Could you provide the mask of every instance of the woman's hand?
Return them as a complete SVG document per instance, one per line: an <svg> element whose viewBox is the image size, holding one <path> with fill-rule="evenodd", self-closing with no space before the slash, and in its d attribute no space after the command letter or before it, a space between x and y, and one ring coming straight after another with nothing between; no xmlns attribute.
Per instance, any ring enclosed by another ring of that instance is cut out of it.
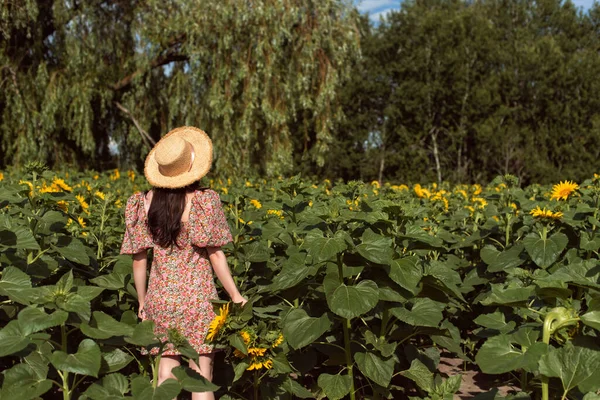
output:
<svg viewBox="0 0 600 400"><path fill-rule="evenodd" d="M240 294L231 274L231 272L227 263L226 257L222 250L218 247L207 247L207 250L211 264L216 275L233 302L243 305L247 303L248 300Z"/></svg>
<svg viewBox="0 0 600 400"><path fill-rule="evenodd" d="M134 281L139 303L138 317L141 319L144 319L144 310L143 312L146 293L146 285L147 263L147 252L148 251L144 250L134 255L133 256L133 265L132 263Z"/></svg>
<svg viewBox="0 0 600 400"><path fill-rule="evenodd" d="M232 301L235 303L241 304L241 306L244 306L248 301L246 298L241 295L237 295L232 298Z"/></svg>

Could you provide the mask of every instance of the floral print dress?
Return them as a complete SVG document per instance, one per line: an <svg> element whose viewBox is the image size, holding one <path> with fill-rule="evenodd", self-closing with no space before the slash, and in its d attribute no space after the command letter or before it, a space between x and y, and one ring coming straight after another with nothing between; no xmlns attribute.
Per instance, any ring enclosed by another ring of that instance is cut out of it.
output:
<svg viewBox="0 0 600 400"><path fill-rule="evenodd" d="M179 247L164 248L153 243L148 227L147 216L145 209L144 193L140 192L133 195L128 200L125 213L126 229L121 249L121 254L134 254L153 248L153 258L142 318L155 322L155 333L163 342L167 342L167 331L174 331L185 337L194 349L200 354L210 353L213 349L211 345L203 343L210 324L215 315L211 301L218 298L211 264L205 247L220 247L230 242L232 238L218 194L211 189L197 190L193 195L188 221L183 222L178 238ZM176 355L180 354L171 343L167 343L162 355ZM151 349L151 354L158 354L158 347Z"/></svg>

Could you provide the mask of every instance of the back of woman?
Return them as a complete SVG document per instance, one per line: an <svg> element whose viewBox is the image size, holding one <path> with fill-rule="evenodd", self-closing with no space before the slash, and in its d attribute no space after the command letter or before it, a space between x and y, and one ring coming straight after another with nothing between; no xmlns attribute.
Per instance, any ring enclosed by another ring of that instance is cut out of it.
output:
<svg viewBox="0 0 600 400"><path fill-rule="evenodd" d="M208 172L212 159L212 145L207 135L201 130L191 127L181 127L173 130L163 137L148 155L144 173L153 189L145 193L140 192L133 195L128 200L125 213L126 230L120 254L132 254L135 286L138 294L140 319L154 321L156 336L164 342L159 369L159 383L168 378L174 378L170 370L180 364L180 354L172 343L168 343L168 334L174 331L185 337L200 356L198 364L191 360L189 365L208 379L212 379L213 347L204 342L210 323L215 316L211 301L218 298L213 273L215 273L234 302L245 303L246 299L240 294L234 282L221 247L233 240L217 193L209 189L199 187L198 180ZM148 249L153 249L153 261L146 290L147 264L147 253ZM192 399L214 399L212 392L193 393ZM151 348L151 354L159 354L160 348Z"/></svg>

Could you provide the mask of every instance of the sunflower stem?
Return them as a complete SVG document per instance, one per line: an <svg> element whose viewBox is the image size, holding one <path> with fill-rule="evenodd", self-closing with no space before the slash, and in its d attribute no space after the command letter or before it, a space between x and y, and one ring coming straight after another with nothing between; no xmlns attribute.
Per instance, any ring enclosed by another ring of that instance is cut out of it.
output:
<svg viewBox="0 0 600 400"><path fill-rule="evenodd" d="M594 219L597 219L597 213L600 206L600 196L596 196L596 205L593 216ZM592 234L590 240L593 240L595 236L596 225L594 224L592 224ZM591 257L593 251L589 250L587 252L587 257L588 261Z"/></svg>
<svg viewBox="0 0 600 400"><path fill-rule="evenodd" d="M528 380L528 375L526 370L522 369L521 371L520 382L521 391L526 392L527 388ZM523 346L521 350L524 354L527 350L527 347Z"/></svg>
<svg viewBox="0 0 600 400"><path fill-rule="evenodd" d="M343 327L345 350L346 364L348 371L348 375L350 379L351 386L350 395L350 400L355 400L355 388L353 376L353 367L350 337L349 333L350 329L351 323L350 319L344 317L344 323Z"/></svg>
<svg viewBox="0 0 600 400"><path fill-rule="evenodd" d="M387 326L389 319L390 314L388 308L385 308L382 313L382 319L380 333L380 338L382 338L382 340L385 336Z"/></svg>
<svg viewBox="0 0 600 400"><path fill-rule="evenodd" d="M71 390L69 386L69 372L67 371L57 370L58 374L62 380L63 400L70 400L71 396ZM61 326L61 350L66 353L69 353L67 348L68 344L67 340L68 334L66 329L66 325L63 323Z"/></svg>
<svg viewBox="0 0 600 400"><path fill-rule="evenodd" d="M542 240L545 241L547 240L547 235L548 229L547 225L543 225L542 230Z"/></svg>
<svg viewBox="0 0 600 400"><path fill-rule="evenodd" d="M58 375L61 377L63 383L62 383L61 387L63 394L63 400L70 400L71 398L71 390L70 390L68 382L69 372L60 370L57 370Z"/></svg>
<svg viewBox="0 0 600 400"><path fill-rule="evenodd" d="M570 315L566 314L567 310L561 307L556 307L549 312L544 319L543 328L543 342L549 345L551 336L553 333L566 326L575 325L579 322L579 317L570 318ZM542 400L549 400L549 377L542 374L541 376L542 394Z"/></svg>
<svg viewBox="0 0 600 400"><path fill-rule="evenodd" d="M510 238L511 222L511 217L509 214L506 219L505 239L505 248L508 247Z"/></svg>
<svg viewBox="0 0 600 400"><path fill-rule="evenodd" d="M97 252L96 259L100 261L103 256L104 250L104 233L103 235L104 227L107 218L106 217L107 206L108 200L107 202L106 196L104 200L103 199L103 204L101 216L101 222L100 227L99 236L97 239L97 243L98 247Z"/></svg>
<svg viewBox="0 0 600 400"><path fill-rule="evenodd" d="M353 376L353 367L351 345L350 334L349 334L351 326L351 320L347 318L343 318L343 329L344 341L346 364L347 369L350 380L351 387L350 392L350 399L355 400L355 388ZM343 264L342 259L342 255L338 253L337 258L339 278L340 284L344 284Z"/></svg>
<svg viewBox="0 0 600 400"><path fill-rule="evenodd" d="M253 391L254 389L254 400L258 400L259 398L259 381L258 372L256 369L254 372Z"/></svg>
<svg viewBox="0 0 600 400"><path fill-rule="evenodd" d="M152 364L153 388L154 389L156 389L158 385L158 375L159 365L161 357L159 354L156 358L155 362Z"/></svg>

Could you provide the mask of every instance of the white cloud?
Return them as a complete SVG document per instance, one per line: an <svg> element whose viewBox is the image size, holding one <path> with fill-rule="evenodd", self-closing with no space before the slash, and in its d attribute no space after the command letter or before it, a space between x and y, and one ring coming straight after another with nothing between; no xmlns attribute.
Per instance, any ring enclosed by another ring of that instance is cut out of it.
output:
<svg viewBox="0 0 600 400"><path fill-rule="evenodd" d="M401 0L360 0L356 2L357 4L357 9L361 12L365 13L367 12L371 13L376 12L380 12L384 9L392 8L399 8Z"/></svg>

